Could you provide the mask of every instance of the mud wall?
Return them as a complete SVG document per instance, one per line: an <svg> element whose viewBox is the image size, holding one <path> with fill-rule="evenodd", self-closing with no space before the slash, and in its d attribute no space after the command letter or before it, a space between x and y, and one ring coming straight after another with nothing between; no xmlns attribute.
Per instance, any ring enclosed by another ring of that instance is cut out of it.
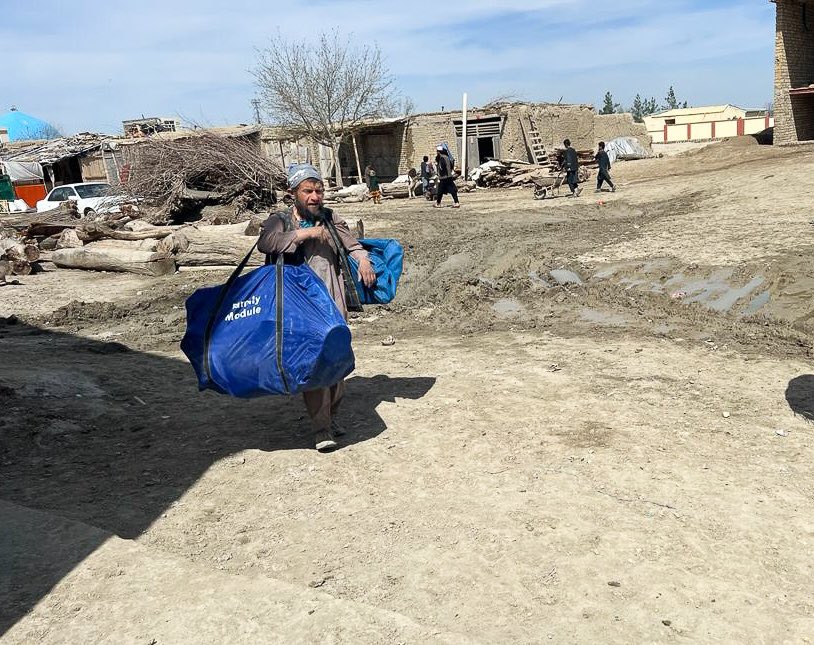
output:
<svg viewBox="0 0 814 645"><path fill-rule="evenodd" d="M622 114L600 115L596 115L594 137L596 144L600 141L608 141L614 138L622 136L631 136L637 138L644 147L649 150L652 143L652 139L648 132L644 123L636 123L633 119L631 114L627 113Z"/></svg>
<svg viewBox="0 0 814 645"><path fill-rule="evenodd" d="M410 118L403 140L399 162L400 172L404 173L411 168L419 169L422 159L425 155L434 160L437 143L446 141L460 159L460 152L457 148L456 137L453 120L462 118L460 112L419 115Z"/></svg>

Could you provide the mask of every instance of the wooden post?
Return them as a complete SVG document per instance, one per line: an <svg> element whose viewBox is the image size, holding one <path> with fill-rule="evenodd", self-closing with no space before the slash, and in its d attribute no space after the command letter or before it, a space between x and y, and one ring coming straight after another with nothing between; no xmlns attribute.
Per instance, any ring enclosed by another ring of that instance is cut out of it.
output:
<svg viewBox="0 0 814 645"><path fill-rule="evenodd" d="M464 180L467 176L467 150L468 146L467 133L467 93L463 93L462 110L462 138L461 167Z"/></svg>
<svg viewBox="0 0 814 645"><path fill-rule="evenodd" d="M281 159L281 163L283 172L287 171L286 163L285 162L285 158L282 141L278 141L278 143Z"/></svg>
<svg viewBox="0 0 814 645"><path fill-rule="evenodd" d="M352 134L352 139L358 176L358 183L366 183L363 181L361 168L360 161L355 133Z"/></svg>

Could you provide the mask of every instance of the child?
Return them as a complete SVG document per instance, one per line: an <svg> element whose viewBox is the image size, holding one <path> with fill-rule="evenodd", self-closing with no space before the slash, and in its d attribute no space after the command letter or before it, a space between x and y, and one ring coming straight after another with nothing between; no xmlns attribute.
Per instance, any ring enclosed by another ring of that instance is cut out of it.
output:
<svg viewBox="0 0 814 645"><path fill-rule="evenodd" d="M368 186L369 194L374 204L381 204L381 193L379 185L379 181L375 171L371 166L368 172Z"/></svg>

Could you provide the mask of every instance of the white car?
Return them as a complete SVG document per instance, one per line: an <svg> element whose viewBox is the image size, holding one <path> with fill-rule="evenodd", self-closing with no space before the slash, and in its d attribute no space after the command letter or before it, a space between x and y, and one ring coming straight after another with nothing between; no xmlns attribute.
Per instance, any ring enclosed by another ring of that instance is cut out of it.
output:
<svg viewBox="0 0 814 645"><path fill-rule="evenodd" d="M110 194L112 189L110 184L102 182L89 182L85 183L66 184L53 188L44 199L37 202L36 207L37 212L44 212L58 208L61 204L67 201L75 201L77 205L77 210L80 216L91 217L95 215L120 211L119 205L127 198L122 195Z"/></svg>

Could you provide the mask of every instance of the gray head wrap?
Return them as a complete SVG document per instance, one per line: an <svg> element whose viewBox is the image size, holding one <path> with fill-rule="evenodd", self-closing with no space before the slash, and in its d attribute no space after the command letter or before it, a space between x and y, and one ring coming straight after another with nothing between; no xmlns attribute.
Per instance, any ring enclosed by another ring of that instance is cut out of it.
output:
<svg viewBox="0 0 814 645"><path fill-rule="evenodd" d="M323 181L319 172L313 165L305 163L293 164L289 165L287 173L289 188L293 191L302 181L310 179L318 181Z"/></svg>

